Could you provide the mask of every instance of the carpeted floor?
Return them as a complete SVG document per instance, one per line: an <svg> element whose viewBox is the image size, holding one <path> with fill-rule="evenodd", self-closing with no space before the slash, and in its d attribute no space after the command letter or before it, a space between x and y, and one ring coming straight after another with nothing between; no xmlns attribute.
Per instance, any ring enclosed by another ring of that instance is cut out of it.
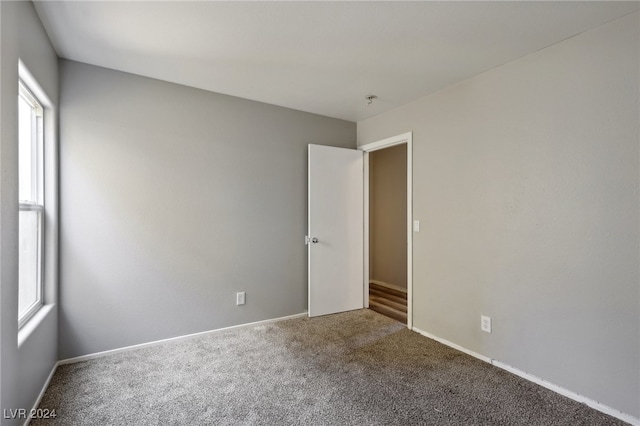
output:
<svg viewBox="0 0 640 426"><path fill-rule="evenodd" d="M91 425L204 425L612 425L624 423L490 365L410 331L401 324L367 309L311 319L302 318L200 336L59 367L39 407L58 410L56 420L35 420L30 424Z"/></svg>

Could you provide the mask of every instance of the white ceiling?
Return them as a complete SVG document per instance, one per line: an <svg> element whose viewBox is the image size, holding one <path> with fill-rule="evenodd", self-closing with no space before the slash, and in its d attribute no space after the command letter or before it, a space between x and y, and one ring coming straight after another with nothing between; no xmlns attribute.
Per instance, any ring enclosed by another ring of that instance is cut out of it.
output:
<svg viewBox="0 0 640 426"><path fill-rule="evenodd" d="M139 1L109 2L47 1L36 3L36 9L60 57L240 97L352 121L359 121L409 102L456 82L467 78L638 10L638 2L268 2L157 2ZM380 98L368 108L364 97L373 93Z"/></svg>

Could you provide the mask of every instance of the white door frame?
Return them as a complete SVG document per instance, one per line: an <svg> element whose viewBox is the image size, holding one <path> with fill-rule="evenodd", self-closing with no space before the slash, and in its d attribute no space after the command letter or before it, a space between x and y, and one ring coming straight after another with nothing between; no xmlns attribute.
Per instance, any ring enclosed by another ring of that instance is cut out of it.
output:
<svg viewBox="0 0 640 426"><path fill-rule="evenodd" d="M357 148L364 152L364 295L364 306L369 308L369 194L369 153L375 151L397 145L403 144L407 143L407 222L406 226L407 232L407 327L412 330L412 303L413 291L412 262L413 240L412 211L412 131L382 140L363 145Z"/></svg>

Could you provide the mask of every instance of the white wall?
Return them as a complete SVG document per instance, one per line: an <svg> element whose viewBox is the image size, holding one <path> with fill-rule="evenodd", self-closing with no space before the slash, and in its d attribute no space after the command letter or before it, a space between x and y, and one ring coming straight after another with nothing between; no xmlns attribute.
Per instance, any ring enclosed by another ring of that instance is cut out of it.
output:
<svg viewBox="0 0 640 426"><path fill-rule="evenodd" d="M304 312L307 304L306 251L303 238L306 232L307 144L313 143L355 148L356 124L69 61L62 61L60 116L61 220L60 359L181 335ZM235 292L246 291L246 306L235 306Z"/></svg>
<svg viewBox="0 0 640 426"><path fill-rule="evenodd" d="M369 153L369 181L370 265L370 279L407 289L407 160L407 144L403 144Z"/></svg>
<svg viewBox="0 0 640 426"><path fill-rule="evenodd" d="M358 123L358 145L413 130L414 186L413 216L424 225L414 240L414 325L420 329L544 379L639 418L640 404L639 177L639 14L635 13L440 91L411 104ZM479 321L481 313L493 317L493 334L480 333Z"/></svg>
<svg viewBox="0 0 640 426"><path fill-rule="evenodd" d="M55 175L49 175L46 185L50 185L45 196L45 203L47 211L45 243L48 256L46 260L44 274L47 289L45 299L50 305L45 314L38 317L38 325L28 335L23 333L21 344L18 348L17 312L18 308L18 162L17 109L18 87L18 59L22 60L51 100L53 110L45 111L49 136L47 151L49 155L46 161L55 166L56 144L56 127L55 110L58 100L58 80L57 57L37 16L31 2L0 2L0 162L2 172L0 180L0 357L0 397L2 409L31 409L57 359L57 309L55 305L55 293L57 274L56 246L57 242L57 201L49 189L55 188ZM25 419L12 421L2 418L2 424L23 424Z"/></svg>

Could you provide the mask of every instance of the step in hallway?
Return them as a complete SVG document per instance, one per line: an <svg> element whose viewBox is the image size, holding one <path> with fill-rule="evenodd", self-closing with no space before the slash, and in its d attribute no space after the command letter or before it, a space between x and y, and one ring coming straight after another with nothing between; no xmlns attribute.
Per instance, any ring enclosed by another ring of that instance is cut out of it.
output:
<svg viewBox="0 0 640 426"><path fill-rule="evenodd" d="M407 323L407 293L373 283L370 283L369 288L369 308L379 313L405 324Z"/></svg>

